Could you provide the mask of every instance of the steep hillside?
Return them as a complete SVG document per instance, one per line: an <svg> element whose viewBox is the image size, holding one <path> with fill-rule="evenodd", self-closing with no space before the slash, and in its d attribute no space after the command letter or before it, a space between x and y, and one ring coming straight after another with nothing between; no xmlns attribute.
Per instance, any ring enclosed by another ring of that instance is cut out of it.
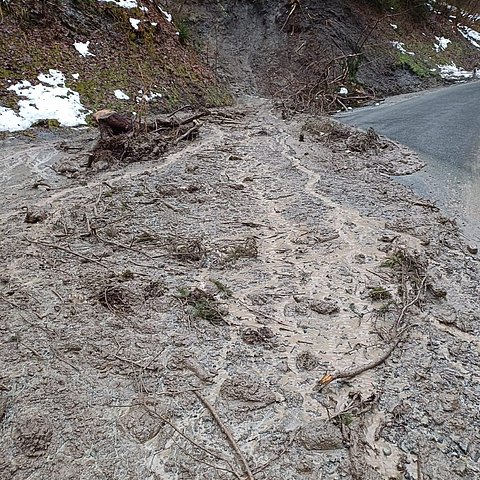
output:
<svg viewBox="0 0 480 480"><path fill-rule="evenodd" d="M476 32L468 27L476 19L460 11L422 4L414 9L405 7L406 2L328 0L324 1L308 0L284 2L273 0L240 1L236 0L188 0L181 3L170 1L169 5L175 17L188 26L201 41L200 47L212 67L220 67L226 78L239 91L253 92L280 97L297 108L307 106L330 110L356 104L382 96L407 92L443 83L445 77L473 76L472 70L480 60L480 51L474 41ZM467 70L459 72L457 65Z"/></svg>
<svg viewBox="0 0 480 480"><path fill-rule="evenodd" d="M87 109L106 107L139 111L139 103L171 110L185 104L219 105L229 103L230 98L225 88L217 82L211 70L199 60L194 50L187 45L175 26L169 13L152 1L116 0L75 0L44 2L27 0L0 1L1 15L0 42L0 107L18 109L19 96L25 97L24 81L39 85L38 75L48 76L51 68L64 76L56 80L57 86L70 88L72 92L78 92L81 104ZM42 77L41 88L52 86L52 79Z"/></svg>
<svg viewBox="0 0 480 480"><path fill-rule="evenodd" d="M183 105L219 106L231 103L230 86L234 93L252 93L279 98L287 108L332 111L373 101L382 96L425 88L442 83L444 79L472 77L474 68L480 61L480 35L474 28L477 17L450 6L441 7L439 2L408 8L410 1L298 0L286 3L275 0L194 0L158 2L154 0L74 0L42 2L31 0L0 0L0 130L22 130L41 120L54 120L65 126L84 124L92 110L105 107L138 112L175 109Z"/></svg>

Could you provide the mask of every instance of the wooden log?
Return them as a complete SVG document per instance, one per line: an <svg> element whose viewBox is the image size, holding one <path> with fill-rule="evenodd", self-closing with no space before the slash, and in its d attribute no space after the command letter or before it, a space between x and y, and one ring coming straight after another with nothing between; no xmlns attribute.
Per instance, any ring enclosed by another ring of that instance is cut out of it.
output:
<svg viewBox="0 0 480 480"><path fill-rule="evenodd" d="M133 123L131 119L112 110L99 110L93 116L93 118L98 125L102 139L131 132L133 129Z"/></svg>

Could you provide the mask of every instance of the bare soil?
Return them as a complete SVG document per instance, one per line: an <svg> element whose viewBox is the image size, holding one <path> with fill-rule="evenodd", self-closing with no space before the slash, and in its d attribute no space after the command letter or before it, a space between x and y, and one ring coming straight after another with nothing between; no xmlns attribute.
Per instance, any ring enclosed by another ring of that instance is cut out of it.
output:
<svg viewBox="0 0 480 480"><path fill-rule="evenodd" d="M225 78L233 91L276 98L289 108L298 111L331 112L374 102L388 95L418 91L445 83L435 71L437 66L454 63L471 70L480 62L480 53L456 29L449 15L425 11L423 17L401 7L398 2L391 2L391 8L377 9L384 2L337 0L309 0L282 2L275 0L202 0L188 0L181 2L167 0L170 11L189 30L191 40L202 54L205 61L215 72ZM437 37L443 35L452 41L451 48L436 53L433 47ZM414 60L392 46L392 42L403 42L408 49L415 52ZM469 24L468 18L458 18L459 23Z"/></svg>
<svg viewBox="0 0 480 480"><path fill-rule="evenodd" d="M370 132L360 132L325 120L297 117L285 122L269 101L248 96L238 107L214 112L204 122L198 139L181 143L155 157L85 167L85 157L98 135L90 129L40 135L34 139L19 136L2 141L1 164L5 165L0 216L2 271L0 275L0 477L7 480L132 479L474 479L479 477L479 266L477 257L469 253L453 221L389 177L420 169L421 163L411 152Z"/></svg>

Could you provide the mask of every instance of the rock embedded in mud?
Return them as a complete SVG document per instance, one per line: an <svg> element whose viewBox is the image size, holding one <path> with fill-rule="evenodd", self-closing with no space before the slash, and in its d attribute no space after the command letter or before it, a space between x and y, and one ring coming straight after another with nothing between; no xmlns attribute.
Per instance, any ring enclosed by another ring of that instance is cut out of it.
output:
<svg viewBox="0 0 480 480"><path fill-rule="evenodd" d="M21 417L14 428L13 439L21 451L26 455L31 457L40 456L46 452L51 442L52 434L52 430L47 418L37 414Z"/></svg>
<svg viewBox="0 0 480 480"><path fill-rule="evenodd" d="M320 364L318 358L310 352L306 351L299 354L296 358L296 366L299 370L310 371L315 370Z"/></svg>
<svg viewBox="0 0 480 480"><path fill-rule="evenodd" d="M388 232L384 232L378 239L380 241L386 243L391 243L395 241L399 236L398 234Z"/></svg>
<svg viewBox="0 0 480 480"><path fill-rule="evenodd" d="M244 342L251 345L260 344L267 345L271 345L271 341L275 336L274 332L269 328L267 327L253 328L250 327L245 329L241 333L241 337Z"/></svg>
<svg viewBox="0 0 480 480"><path fill-rule="evenodd" d="M478 247L476 245L470 244L466 246L469 253L474 254L474 255L478 253Z"/></svg>
<svg viewBox="0 0 480 480"><path fill-rule="evenodd" d="M447 296L447 292L445 288L435 285L429 285L428 288L431 292L434 297L437 298L444 298Z"/></svg>
<svg viewBox="0 0 480 480"><path fill-rule="evenodd" d="M48 215L46 211L42 209L27 209L27 211L24 222L25 223L33 224L42 222L47 219Z"/></svg>
<svg viewBox="0 0 480 480"><path fill-rule="evenodd" d="M335 313L339 311L339 306L335 303L322 300L313 300L309 302L309 308L313 311L317 313L325 315L329 315Z"/></svg>
<svg viewBox="0 0 480 480"><path fill-rule="evenodd" d="M276 396L266 384L261 381L262 380L247 374L237 374L226 380L223 384L220 391L222 396L229 399L253 403L260 407L270 404L276 401Z"/></svg>
<svg viewBox="0 0 480 480"><path fill-rule="evenodd" d="M299 434L299 441L302 446L308 450L333 450L343 448L343 438L340 429L331 422L327 420L319 420L312 422L307 426L302 427Z"/></svg>
<svg viewBox="0 0 480 480"><path fill-rule="evenodd" d="M3 397L0 397L0 421L1 423L6 414L7 408L8 402L7 404L7 399Z"/></svg>

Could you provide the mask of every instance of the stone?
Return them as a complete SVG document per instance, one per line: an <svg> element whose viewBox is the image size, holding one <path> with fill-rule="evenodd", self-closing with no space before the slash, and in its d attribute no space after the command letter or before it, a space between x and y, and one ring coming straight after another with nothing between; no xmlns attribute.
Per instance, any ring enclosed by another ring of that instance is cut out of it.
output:
<svg viewBox="0 0 480 480"><path fill-rule="evenodd" d="M326 420L318 420L312 422L308 425L301 428L299 435L299 441L302 446L308 450L333 450L343 448L343 439L340 429L330 421Z"/></svg>
<svg viewBox="0 0 480 480"><path fill-rule="evenodd" d="M386 232L385 232L377 239L380 241L386 243L391 243L396 239L400 236L399 235L394 233Z"/></svg>
<svg viewBox="0 0 480 480"><path fill-rule="evenodd" d="M41 209L37 209L33 208L35 209L27 209L27 212L24 221L26 223L33 224L43 222L48 216L47 212Z"/></svg>
<svg viewBox="0 0 480 480"><path fill-rule="evenodd" d="M324 301L325 300L313 300L309 302L309 308L313 311L320 314L327 315L338 312L339 308L336 303Z"/></svg>
<svg viewBox="0 0 480 480"><path fill-rule="evenodd" d="M478 253L478 248L477 246L473 244L469 244L468 246L467 244L467 249L469 253L474 254L474 255Z"/></svg>

